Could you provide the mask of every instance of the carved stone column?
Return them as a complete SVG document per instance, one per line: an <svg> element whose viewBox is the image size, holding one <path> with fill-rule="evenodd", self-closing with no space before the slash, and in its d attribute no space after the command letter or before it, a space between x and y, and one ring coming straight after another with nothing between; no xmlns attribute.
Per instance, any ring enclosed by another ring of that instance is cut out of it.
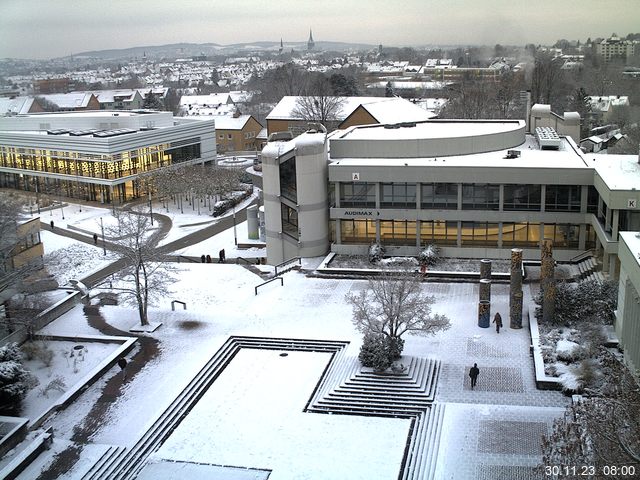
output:
<svg viewBox="0 0 640 480"><path fill-rule="evenodd" d="M552 239L545 238L542 242L541 247L541 266L540 283L542 295L542 322L552 322L555 315L555 299L556 295L555 272L555 263L553 257L553 243Z"/></svg>
<svg viewBox="0 0 640 480"><path fill-rule="evenodd" d="M523 301L522 284L523 280L522 275L522 249L514 248L511 252L510 279L510 303L509 307L510 311L510 328L518 329L522 327L522 311Z"/></svg>
<svg viewBox="0 0 640 480"><path fill-rule="evenodd" d="M480 262L480 279L491 279L492 265L492 261L489 259L482 259Z"/></svg>
<svg viewBox="0 0 640 480"><path fill-rule="evenodd" d="M481 279L479 283L479 301L486 301L491 302L491 287L492 281L488 279Z"/></svg>
<svg viewBox="0 0 640 480"><path fill-rule="evenodd" d="M490 302L483 300L479 302L478 313L478 326L482 328L489 328L490 324Z"/></svg>

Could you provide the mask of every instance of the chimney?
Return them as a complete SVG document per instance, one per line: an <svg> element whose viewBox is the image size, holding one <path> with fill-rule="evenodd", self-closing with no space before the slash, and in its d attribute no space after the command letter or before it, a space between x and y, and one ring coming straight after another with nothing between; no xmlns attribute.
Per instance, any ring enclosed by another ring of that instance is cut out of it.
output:
<svg viewBox="0 0 640 480"><path fill-rule="evenodd" d="M526 116L525 120L526 124L526 128L525 131L531 133L531 124L530 126L531 118L531 90L527 90L526 93Z"/></svg>

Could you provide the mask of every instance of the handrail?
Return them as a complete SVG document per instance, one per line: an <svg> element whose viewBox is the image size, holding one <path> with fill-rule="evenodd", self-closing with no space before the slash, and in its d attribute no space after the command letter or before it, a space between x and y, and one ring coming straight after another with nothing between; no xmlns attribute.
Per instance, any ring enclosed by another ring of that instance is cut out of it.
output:
<svg viewBox="0 0 640 480"><path fill-rule="evenodd" d="M281 277L275 277L262 283L258 285L254 288L255 295L257 295L258 291L257 291L259 287L263 286L275 280L280 280L281 284L282 287L283 285L283 278Z"/></svg>
<svg viewBox="0 0 640 480"><path fill-rule="evenodd" d="M242 257L236 257L236 264L238 264L240 260L241 261L245 262L246 264L253 265L253 262L250 261Z"/></svg>
<svg viewBox="0 0 640 480"><path fill-rule="evenodd" d="M301 257L293 257L279 264L274 267L275 271L275 276L276 276L280 275L286 271L288 271L288 269L283 269L280 271L278 271L278 268L292 264L297 261L298 265L302 266L301 265Z"/></svg>
<svg viewBox="0 0 640 480"><path fill-rule="evenodd" d="M569 262L574 263L578 262L587 258L594 255L594 251L593 249L589 249L585 251L578 254L570 259Z"/></svg>
<svg viewBox="0 0 640 480"><path fill-rule="evenodd" d="M177 255L176 258L177 258L177 262L180 263L180 260L181 258L194 263L201 263L201 261L198 261L188 257L181 255Z"/></svg>

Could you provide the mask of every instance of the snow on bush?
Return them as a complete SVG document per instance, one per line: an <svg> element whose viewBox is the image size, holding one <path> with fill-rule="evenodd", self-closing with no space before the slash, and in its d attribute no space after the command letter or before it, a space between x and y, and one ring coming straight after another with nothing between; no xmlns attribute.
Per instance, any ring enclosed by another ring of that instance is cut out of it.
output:
<svg viewBox="0 0 640 480"><path fill-rule="evenodd" d="M437 263L440 257L439 247L433 244L429 244L428 246L419 253L418 260L421 265L431 266Z"/></svg>
<svg viewBox="0 0 640 480"><path fill-rule="evenodd" d="M397 266L414 267L418 265L418 261L413 257L392 257L388 258L379 260L379 264L382 266Z"/></svg>
<svg viewBox="0 0 640 480"><path fill-rule="evenodd" d="M379 243L375 243L370 246L369 251L369 261L370 263L374 263L380 260L384 257L385 251L385 247Z"/></svg>
<svg viewBox="0 0 640 480"><path fill-rule="evenodd" d="M558 360L564 361L570 363L575 361L579 359L583 356L583 350L580 344L570 340L564 339L560 339L556 345L556 356Z"/></svg>
<svg viewBox="0 0 640 480"><path fill-rule="evenodd" d="M568 365L558 362L553 365L553 368L562 386L563 392L568 393L573 393L580 392L583 387L583 383L578 374L578 366Z"/></svg>
<svg viewBox="0 0 640 480"><path fill-rule="evenodd" d="M21 403L29 388L35 385L34 378L23 366L21 361L22 355L15 342L6 346L0 348L0 414L7 415L12 415L19 412Z"/></svg>

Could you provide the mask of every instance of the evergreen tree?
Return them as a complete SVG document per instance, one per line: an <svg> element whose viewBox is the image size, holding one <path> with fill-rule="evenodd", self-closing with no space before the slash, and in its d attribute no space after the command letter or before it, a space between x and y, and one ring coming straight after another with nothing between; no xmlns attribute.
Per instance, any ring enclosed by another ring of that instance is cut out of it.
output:
<svg viewBox="0 0 640 480"><path fill-rule="evenodd" d="M143 109L156 110L163 110L164 106L161 100L150 90L145 97L142 107Z"/></svg>
<svg viewBox="0 0 640 480"><path fill-rule="evenodd" d="M389 80L386 84L385 89L385 97L393 97L394 95L394 93L392 85L390 81Z"/></svg>
<svg viewBox="0 0 640 480"><path fill-rule="evenodd" d="M25 396L29 388L31 381L31 374L23 368L20 350L15 343L0 348L0 413L4 415L14 415L19 413L21 402Z"/></svg>

